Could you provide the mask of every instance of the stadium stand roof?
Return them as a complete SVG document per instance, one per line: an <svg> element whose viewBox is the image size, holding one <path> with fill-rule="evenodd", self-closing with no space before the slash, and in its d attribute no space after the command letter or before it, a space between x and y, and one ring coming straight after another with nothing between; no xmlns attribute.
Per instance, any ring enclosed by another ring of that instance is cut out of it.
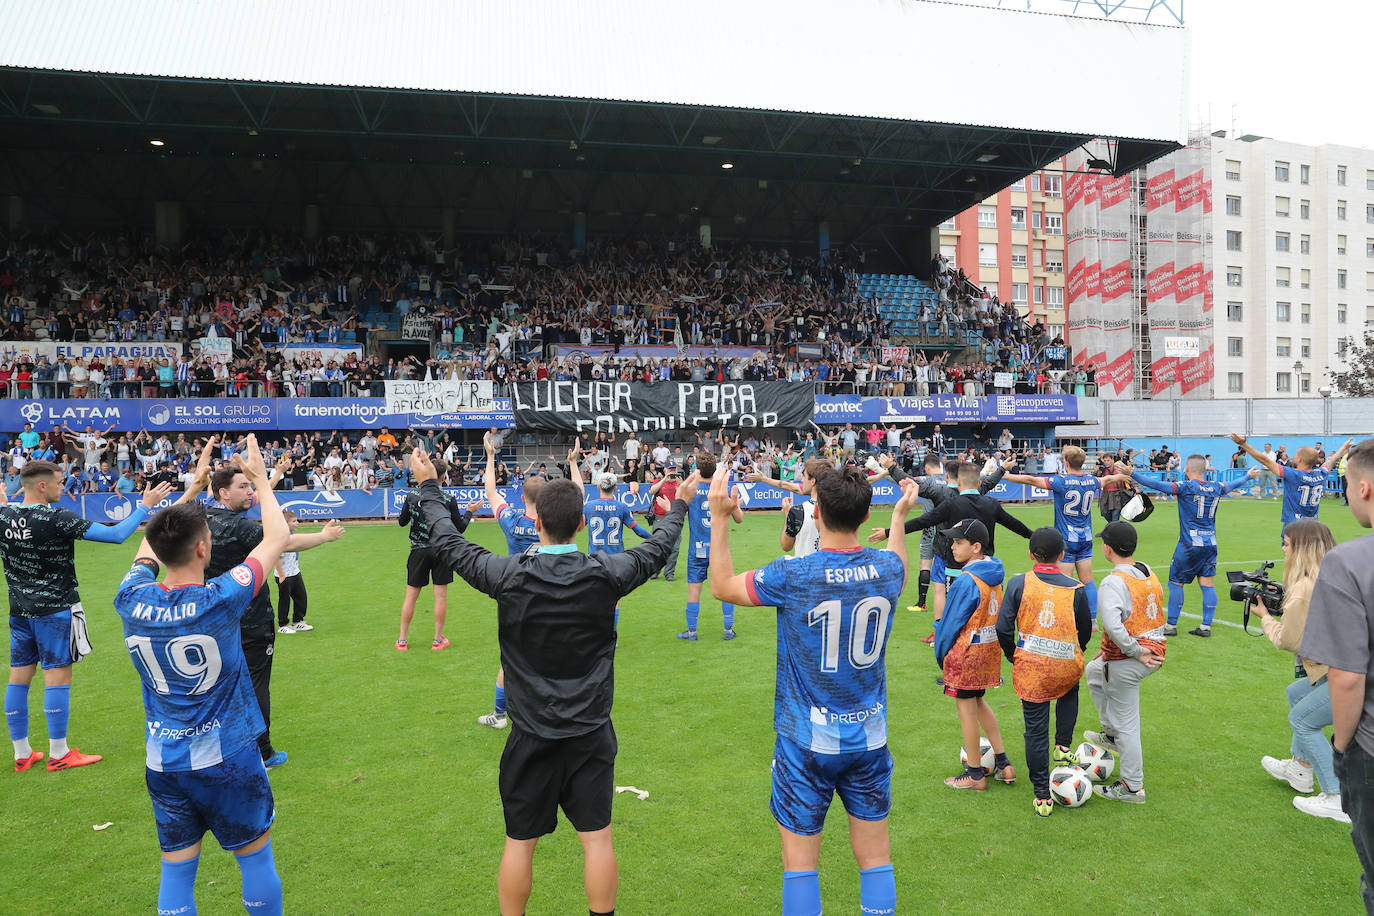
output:
<svg viewBox="0 0 1374 916"><path fill-rule="evenodd" d="M916 0L799 0L786 6L741 0L670 4L618 0L565 4L518 0L416 0L383 5L370 0L109 0L105 2L0 0L7 40L0 47L0 193L24 196L34 221L89 213L116 222L151 199L184 201L193 220L243 224L299 222L299 205L319 202L330 225L354 228L405 225L437 227L440 207L459 209L461 229L567 229L572 212L586 212L589 231L647 231L710 215L717 235L774 240L808 240L825 219L836 242L930 226L1093 137L1115 139L1117 172L1172 150L1184 134L1187 37L1182 29ZM1052 102L1031 105L1017 85L1030 53L1044 84L1066 87Z"/></svg>

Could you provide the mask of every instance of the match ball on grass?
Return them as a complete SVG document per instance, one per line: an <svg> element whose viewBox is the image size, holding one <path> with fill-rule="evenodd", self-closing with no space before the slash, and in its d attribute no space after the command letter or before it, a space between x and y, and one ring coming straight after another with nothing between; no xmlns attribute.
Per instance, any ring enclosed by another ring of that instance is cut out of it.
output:
<svg viewBox="0 0 1374 916"><path fill-rule="evenodd" d="M1114 771L1116 760L1111 751L1089 742L1084 742L1078 746L1075 753L1085 774L1094 782L1102 782L1107 780Z"/></svg>
<svg viewBox="0 0 1374 916"><path fill-rule="evenodd" d="M986 770L991 770L994 764L995 758L994 750L988 739L984 737L980 739L980 761L979 765ZM966 768L970 766L966 751L962 746L960 752L960 762Z"/></svg>
<svg viewBox="0 0 1374 916"><path fill-rule="evenodd" d="M1057 766L1050 773L1050 795L1055 803L1067 807L1077 807L1082 805L1092 796L1092 782L1082 768L1071 766Z"/></svg>

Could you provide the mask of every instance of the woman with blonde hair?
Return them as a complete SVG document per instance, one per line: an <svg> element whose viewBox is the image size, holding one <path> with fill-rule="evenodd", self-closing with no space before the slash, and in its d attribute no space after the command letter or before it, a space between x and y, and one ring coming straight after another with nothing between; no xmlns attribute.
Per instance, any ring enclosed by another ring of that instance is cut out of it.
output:
<svg viewBox="0 0 1374 916"><path fill-rule="evenodd" d="M1340 786L1333 769L1331 747L1322 730L1333 723L1327 668L1298 656L1295 680L1286 688L1290 707L1289 721L1293 736L1290 758L1281 760L1266 756L1260 761L1268 774L1286 782L1299 793L1308 793L1318 786L1319 794L1295 796L1292 805L1305 813L1349 824L1350 819L1341 808ZM1285 558L1283 616L1275 617L1260 603L1253 608L1260 617L1263 631L1278 649L1296 653L1300 647L1312 592L1324 555L1336 545L1328 526L1315 520L1302 520L1290 523L1284 530L1283 547Z"/></svg>

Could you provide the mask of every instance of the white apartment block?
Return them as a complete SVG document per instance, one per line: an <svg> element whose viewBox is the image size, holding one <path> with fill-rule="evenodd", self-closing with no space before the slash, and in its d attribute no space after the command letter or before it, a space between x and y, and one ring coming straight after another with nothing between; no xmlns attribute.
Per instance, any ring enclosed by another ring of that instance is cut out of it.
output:
<svg viewBox="0 0 1374 916"><path fill-rule="evenodd" d="M1212 139L1215 346L1216 398L1315 396L1328 381L1327 370L1338 367L1349 337L1361 338L1367 324L1374 325L1374 150L1331 145L1313 147L1250 136L1231 138L1219 131Z"/></svg>

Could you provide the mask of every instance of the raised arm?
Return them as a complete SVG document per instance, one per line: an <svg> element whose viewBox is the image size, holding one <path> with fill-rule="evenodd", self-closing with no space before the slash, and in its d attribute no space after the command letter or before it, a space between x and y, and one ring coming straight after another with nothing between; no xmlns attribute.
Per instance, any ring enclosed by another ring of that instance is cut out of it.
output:
<svg viewBox="0 0 1374 916"><path fill-rule="evenodd" d="M712 595L719 600L743 606L757 606L749 594L746 574L735 575L729 541L728 520L741 510L729 484L729 470L722 465L713 476L710 484L709 499L712 523L709 574Z"/></svg>
<svg viewBox="0 0 1374 916"><path fill-rule="evenodd" d="M902 495L894 506L889 531L901 530L901 534L894 538L889 535L888 548L896 554L909 574L909 564L905 530L906 517L912 507L919 500L919 489L915 482L909 478L901 482Z"/></svg>
<svg viewBox="0 0 1374 916"><path fill-rule="evenodd" d="M1023 474L1007 473L1002 478L1005 482L1025 485L1042 489L1049 489L1049 484L1048 478Z"/></svg>
<svg viewBox="0 0 1374 916"><path fill-rule="evenodd" d="M791 481L780 481L768 476L762 474L757 471L750 471L745 478L751 482L761 483L772 488L795 493L800 493L799 485Z"/></svg>
<svg viewBox="0 0 1374 916"><path fill-rule="evenodd" d="M1329 471L1335 469L1341 459L1349 450L1353 442L1353 438L1347 440L1337 451L1328 457L1323 466Z"/></svg>
<svg viewBox="0 0 1374 916"><path fill-rule="evenodd" d="M568 456L569 478L580 488L585 485L579 467L578 460L582 454L580 446L575 442L573 447L569 452Z"/></svg>
<svg viewBox="0 0 1374 916"><path fill-rule="evenodd" d="M1133 470L1128 479L1141 486L1164 493L1173 494L1177 493L1177 484L1155 478Z"/></svg>
<svg viewBox="0 0 1374 916"><path fill-rule="evenodd" d="M1267 457L1264 453L1260 452L1248 443L1247 438L1237 433L1231 433L1230 438L1237 444L1252 458L1264 467L1277 475L1282 476L1282 468L1277 462Z"/></svg>
<svg viewBox="0 0 1374 916"><path fill-rule="evenodd" d="M234 460L257 491L261 514L263 538L249 555L265 571L274 567L283 551L288 549L287 544L291 535L275 493L268 484L269 477L255 435L250 433L246 438L246 448L235 453Z"/></svg>
<svg viewBox="0 0 1374 916"><path fill-rule="evenodd" d="M483 435L483 443L486 459L483 476L483 484L485 497L494 516L499 516L500 511L505 507L505 501L498 493L496 485L495 459L496 453L496 441L489 432Z"/></svg>
<svg viewBox="0 0 1374 916"><path fill-rule="evenodd" d="M1032 531L1020 520L1010 514L1000 503L997 508L997 522L1007 529L1012 531L1027 539L1031 537Z"/></svg>
<svg viewBox="0 0 1374 916"><path fill-rule="evenodd" d="M1252 485L1258 477L1260 473L1260 468L1250 468L1247 474L1226 483L1223 489L1223 493L1228 493L1234 490Z"/></svg>
<svg viewBox="0 0 1374 916"><path fill-rule="evenodd" d="M164 483L147 487L140 503L135 506L128 516L114 525L92 524L81 538L84 540L105 543L120 544L127 540L156 506L172 492L171 484Z"/></svg>

